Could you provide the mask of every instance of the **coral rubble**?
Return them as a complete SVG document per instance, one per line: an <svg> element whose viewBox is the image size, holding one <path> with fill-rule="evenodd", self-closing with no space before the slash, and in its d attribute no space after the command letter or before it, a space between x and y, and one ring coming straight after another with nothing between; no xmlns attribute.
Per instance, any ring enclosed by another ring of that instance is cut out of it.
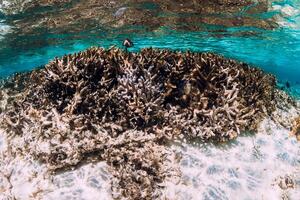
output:
<svg viewBox="0 0 300 200"><path fill-rule="evenodd" d="M300 141L300 117L297 117L294 121L292 127L292 129L291 134L296 136L297 140Z"/></svg>
<svg viewBox="0 0 300 200"><path fill-rule="evenodd" d="M112 182L112 190L128 198L137 199L141 198L150 199L159 196L157 190L170 172L163 163L166 154L163 147L170 141L177 138L223 141L234 138L242 131L251 131L256 130L258 124L265 116L269 115L274 111L276 103L275 78L254 67L210 53L177 52L166 50L144 49L137 53L128 53L116 48L106 49L94 47L85 51L55 59L44 67L30 73L16 76L13 81L6 82L0 91L3 95L10 87L10 102L1 98L0 127L6 130L10 137L19 138L18 142L11 144L14 152L22 154L26 153L47 164L50 170L57 170L75 166L92 156L108 162L115 178Z"/></svg>

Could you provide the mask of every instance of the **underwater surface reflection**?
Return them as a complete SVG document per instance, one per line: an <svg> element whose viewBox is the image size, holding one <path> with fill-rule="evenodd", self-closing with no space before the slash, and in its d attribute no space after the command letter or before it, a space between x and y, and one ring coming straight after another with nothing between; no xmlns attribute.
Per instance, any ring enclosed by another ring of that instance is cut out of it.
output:
<svg viewBox="0 0 300 200"><path fill-rule="evenodd" d="M83 9L80 2L65 1L69 3L62 6L45 6L41 0L41 6L32 8L26 0L22 8L17 7L14 14L2 1L0 20L0 77L4 78L16 72L26 71L45 64L56 56L60 56L82 50L90 46L100 46L109 47L113 45L121 46L122 40L127 37L132 39L135 44L133 52L145 47L167 48L179 50L206 51L211 51L255 65L275 75L284 84L287 80L293 88L299 87L300 61L300 20L299 1L271 1L267 3L247 4L234 7L223 12L216 5L206 5L206 11L194 7L188 3L167 3L157 2L151 3L142 1L138 3L131 2L127 4L121 1L111 6L107 0L99 9L108 17L105 23L91 14L87 16L83 16L79 9ZM71 19L66 22L65 16L72 16L78 13L77 20ZM49 21L51 18L55 26L48 23L44 24L43 20ZM144 18L140 19L133 18L135 14ZM100 20L95 25L90 22L94 20ZM110 9L103 11L104 7L110 5ZM57 15L58 11L66 15ZM164 23L157 23L157 21L164 21Z"/></svg>

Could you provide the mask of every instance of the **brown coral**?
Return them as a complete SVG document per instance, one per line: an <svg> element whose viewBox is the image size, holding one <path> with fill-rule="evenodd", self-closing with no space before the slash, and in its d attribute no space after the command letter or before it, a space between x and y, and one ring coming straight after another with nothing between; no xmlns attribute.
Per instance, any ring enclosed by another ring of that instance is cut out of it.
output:
<svg viewBox="0 0 300 200"><path fill-rule="evenodd" d="M300 117L297 117L294 121L292 127L292 129L291 134L296 136L297 140L300 141Z"/></svg>
<svg viewBox="0 0 300 200"><path fill-rule="evenodd" d="M13 90L16 94L3 109L0 125L13 137L21 137L24 142L23 146L11 145L19 152L28 153L47 164L50 169L55 170L77 165L91 155L106 160L111 167L115 179L112 186L114 190L126 197L151 199L158 195L156 191L168 173L163 164L164 157L163 146L169 140L180 138L222 141L234 138L242 131L255 130L257 125L264 116L271 114L274 109L275 78L256 68L211 53L175 52L167 50L145 49L137 53L128 53L116 48L106 50L102 48L91 48L87 50L71 55L67 55L60 59L57 58L43 68L32 72L27 75L14 77L22 83ZM4 87L15 88L14 81Z"/></svg>

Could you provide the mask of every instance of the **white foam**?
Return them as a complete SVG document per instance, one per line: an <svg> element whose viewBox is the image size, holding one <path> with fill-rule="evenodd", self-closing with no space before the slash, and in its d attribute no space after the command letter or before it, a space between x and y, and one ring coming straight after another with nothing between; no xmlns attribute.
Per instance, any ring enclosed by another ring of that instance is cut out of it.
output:
<svg viewBox="0 0 300 200"><path fill-rule="evenodd" d="M300 27L299 24L299 20L298 22L300 12L299 5L300 7L300 2L294 1L295 2L290 2L290 4L277 4L275 3L271 8L271 10L277 11L281 13L281 15L279 16L277 16L277 22L280 26L284 27L288 27L296 29Z"/></svg>
<svg viewBox="0 0 300 200"><path fill-rule="evenodd" d="M279 11L285 16L293 16L299 14L299 10L292 6L288 4L284 4L286 5L276 5L272 6L273 10Z"/></svg>

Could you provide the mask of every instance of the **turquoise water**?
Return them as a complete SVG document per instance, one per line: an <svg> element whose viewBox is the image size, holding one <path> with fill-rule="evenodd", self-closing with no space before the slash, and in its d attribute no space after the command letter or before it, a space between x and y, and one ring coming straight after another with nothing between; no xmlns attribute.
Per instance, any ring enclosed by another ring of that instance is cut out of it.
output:
<svg viewBox="0 0 300 200"><path fill-rule="evenodd" d="M194 31L174 30L169 27L161 27L153 31L148 31L142 27L136 26L107 30L103 29L85 30L81 32L69 33L69 32L57 34L50 31L44 31L26 35L14 32L14 27L9 25L11 16L0 15L0 77L3 78L17 72L27 71L39 66L44 65L56 56L61 56L68 53L79 51L91 46L98 46L109 47L113 45L120 46L123 39L127 37L132 39L135 46L130 51L136 51L142 48L147 47L168 48L177 50L210 51L219 53L225 56L243 61L259 67L268 72L274 74L283 85L288 81L292 87L293 92L298 93L300 86L300 3L299 0L274 1L269 7L269 12L262 13L256 18L263 18L274 17L279 25L271 30L242 26L230 27L201 24L203 30L199 31Z"/></svg>
<svg viewBox="0 0 300 200"><path fill-rule="evenodd" d="M50 0L0 0L0 79L5 78L17 72L24 72L46 64L55 57L83 50L91 46L100 46L108 48L113 45L121 47L122 41L126 38L131 38L135 45L129 51L137 51L144 47L167 48L178 50L207 51L216 52L225 56L249 63L275 75L279 80L278 85L300 98L300 0L269 0L268 11L257 14L246 13L247 7L240 12L231 15L238 16L250 16L259 20L272 18L278 23L276 27L263 29L258 26L223 26L204 23L196 24L185 24L186 29L177 29L173 26L159 26L151 30L147 24L140 24L113 28L100 24L74 31L67 29L58 31L51 27L37 28L32 31L25 30L31 28L28 24L39 26L38 18L46 12L58 14L55 10L65 9L58 6L27 10L18 9L12 14L7 14L2 6L10 7L9 2L45 2ZM178 162L172 162L173 158L167 158L166 162L180 170L181 176L167 181L164 193L170 199L201 199L224 200L237 198L242 199L284 199L299 200L300 192L299 187L300 179L299 166L300 144L295 137L289 135L290 131L280 126L271 119L264 119L256 135L242 135L230 143L221 145L205 144L190 145L185 143L178 145L172 145L165 150L176 159L180 157ZM45 166L33 159L29 154L24 156L19 154L20 150L24 147L48 148L46 144L36 142L24 145L24 136L17 134L13 137L7 135L5 130L0 129L0 199L29 199L33 197L37 199L67 199L83 199L87 200L102 199L112 199L111 184L112 177L108 165L104 162L94 162L84 165L72 170L50 176ZM144 0L103 0L99 1L91 0L85 0L99 2L134 2L147 1L141 9L145 9L150 16L158 10L157 4ZM299 113L294 107L278 111L278 117L282 120L297 117ZM282 189L278 187L286 176L291 176L296 184L295 188ZM133 5L125 4L111 12L119 16L126 14L126 8ZM64 0L71 2L64 7L71 7L84 0ZM164 2L198 2L183 0L160 0ZM191 32L193 25L200 28ZM181 16L189 18L192 13ZM12 172L9 180L6 173ZM160 13L159 15L170 15L170 13ZM224 13L223 17L231 17ZM209 0L213 2L224 0ZM287 88L287 81L291 87ZM24 135L30 135L29 131ZM206 0L197 0L201 2Z"/></svg>

